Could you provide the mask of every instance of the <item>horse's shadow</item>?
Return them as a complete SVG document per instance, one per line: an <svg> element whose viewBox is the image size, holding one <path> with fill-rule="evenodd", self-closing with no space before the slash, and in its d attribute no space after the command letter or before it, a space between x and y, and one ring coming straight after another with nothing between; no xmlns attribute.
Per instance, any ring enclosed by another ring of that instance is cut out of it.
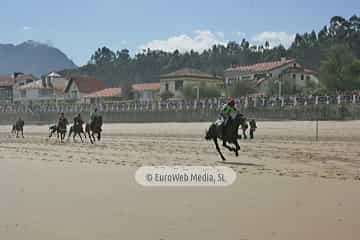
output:
<svg viewBox="0 0 360 240"><path fill-rule="evenodd" d="M244 166L262 167L266 166L262 164L249 163L235 162L217 161L219 162L217 163L219 163L227 165L231 165Z"/></svg>

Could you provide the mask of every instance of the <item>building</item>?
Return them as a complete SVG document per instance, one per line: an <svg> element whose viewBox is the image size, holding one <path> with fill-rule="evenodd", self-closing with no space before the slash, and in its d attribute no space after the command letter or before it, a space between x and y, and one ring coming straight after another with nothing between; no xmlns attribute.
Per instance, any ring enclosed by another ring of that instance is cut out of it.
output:
<svg viewBox="0 0 360 240"><path fill-rule="evenodd" d="M88 94L84 96L84 102L87 103L95 104L100 103L117 101L122 100L122 89L120 88L108 88Z"/></svg>
<svg viewBox="0 0 360 240"><path fill-rule="evenodd" d="M174 72L160 76L160 94L163 94L164 92L168 92L172 93L175 98L183 98L183 88L188 85L190 86L199 87L200 85L213 86L215 87L223 85L223 80L220 78L200 71L200 70L188 68L184 68Z"/></svg>
<svg viewBox="0 0 360 240"><path fill-rule="evenodd" d="M53 100L54 100L54 90L52 87L48 86L44 80L38 80L19 86L17 86L15 91L14 92L14 102L23 102L21 103L30 102L49 102Z"/></svg>
<svg viewBox="0 0 360 240"><path fill-rule="evenodd" d="M13 92L14 82L15 84L13 77L9 76L0 76L0 104L8 103L12 103L13 101Z"/></svg>
<svg viewBox="0 0 360 240"><path fill-rule="evenodd" d="M225 80L225 85L228 87L234 84L235 82L245 80L251 80L255 82L259 89L260 93L265 93L268 88L270 83L274 81L280 80L280 82L288 81L292 86L297 87L305 87L307 81L319 82L316 76L316 72L302 67L295 59L287 59L283 58L279 61L268 62L258 63L253 65L241 66L232 67L225 70L224 74Z"/></svg>
<svg viewBox="0 0 360 240"><path fill-rule="evenodd" d="M132 89L134 94L134 98L140 101L151 101L156 100L159 98L160 88L160 83L158 82L156 83L146 83L134 84L132 85Z"/></svg>
<svg viewBox="0 0 360 240"><path fill-rule="evenodd" d="M15 82L15 87L24 85L30 83L34 82L34 81L38 80L38 78L31 74L26 74L19 72L14 72L12 76Z"/></svg>
<svg viewBox="0 0 360 240"><path fill-rule="evenodd" d="M70 77L68 82L65 88L64 93L65 94L64 99L67 101L83 101L85 96L91 93L92 93L105 89L105 85L102 81L92 77L73 76L75 77Z"/></svg>

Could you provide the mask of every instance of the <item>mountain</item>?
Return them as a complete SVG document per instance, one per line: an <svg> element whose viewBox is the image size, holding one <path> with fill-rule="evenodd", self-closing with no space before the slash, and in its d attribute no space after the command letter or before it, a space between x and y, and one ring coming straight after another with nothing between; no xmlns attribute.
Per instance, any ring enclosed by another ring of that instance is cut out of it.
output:
<svg viewBox="0 0 360 240"><path fill-rule="evenodd" d="M0 44L0 74L10 74L14 72L18 72L31 73L38 76L45 74L51 71L57 71L65 69L72 69L77 67L65 54L58 49L45 44L30 40L17 45L9 44Z"/></svg>

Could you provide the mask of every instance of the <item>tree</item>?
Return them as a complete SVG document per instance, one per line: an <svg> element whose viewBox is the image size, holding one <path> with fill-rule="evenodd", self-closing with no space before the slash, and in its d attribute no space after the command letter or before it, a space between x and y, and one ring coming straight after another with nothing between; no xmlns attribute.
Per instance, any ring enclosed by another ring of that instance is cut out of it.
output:
<svg viewBox="0 0 360 240"><path fill-rule="evenodd" d="M196 99L197 97L197 91L199 91L199 97L202 98L213 98L220 97L221 95L221 90L217 87L212 86L208 86L204 84L202 84L199 86L191 84L187 84L189 85L185 85L183 89L183 96L187 99Z"/></svg>
<svg viewBox="0 0 360 240"><path fill-rule="evenodd" d="M359 60L356 60L351 53L350 48L346 45L334 45L330 50L327 56L326 60L321 63L320 72L320 81L331 91L343 91L356 89L360 89L359 75L360 71L360 67Z"/></svg>
<svg viewBox="0 0 360 240"><path fill-rule="evenodd" d="M236 81L233 86L231 86L228 90L228 94L232 97L238 97L245 96L251 94L256 93L257 89L256 88L255 82L251 80L242 80L240 81Z"/></svg>

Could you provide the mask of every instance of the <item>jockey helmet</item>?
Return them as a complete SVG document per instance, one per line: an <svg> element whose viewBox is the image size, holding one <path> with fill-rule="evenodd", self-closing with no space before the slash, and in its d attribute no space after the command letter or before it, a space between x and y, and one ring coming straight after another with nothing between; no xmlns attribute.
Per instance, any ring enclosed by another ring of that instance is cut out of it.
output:
<svg viewBox="0 0 360 240"><path fill-rule="evenodd" d="M235 105L235 100L234 99L231 99L228 101L228 105L234 107Z"/></svg>

